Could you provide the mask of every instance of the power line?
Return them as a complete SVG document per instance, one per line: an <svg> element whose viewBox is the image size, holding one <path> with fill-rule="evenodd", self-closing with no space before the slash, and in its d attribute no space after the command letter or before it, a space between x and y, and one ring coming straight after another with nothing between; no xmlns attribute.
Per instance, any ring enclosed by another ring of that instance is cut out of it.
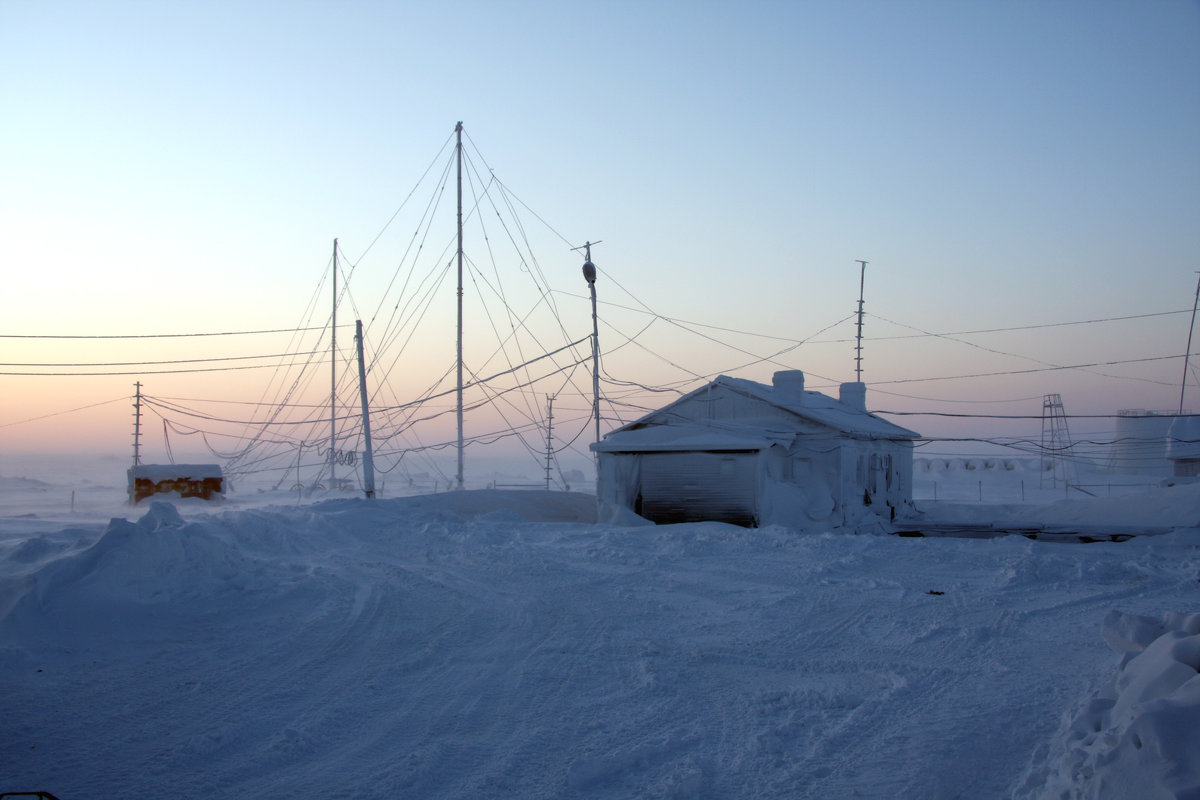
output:
<svg viewBox="0 0 1200 800"><path fill-rule="evenodd" d="M0 372L0 376L49 377L86 377L109 376L127 376L171 374L204 373L269 368L279 368L279 364L258 364L253 365L163 370L110 371L102 372Z"/></svg>
<svg viewBox="0 0 1200 800"><path fill-rule="evenodd" d="M1027 325L943 332L927 332L869 312L864 313L883 322L919 331L919 333L888 336L872 336L869 340L874 341L967 335L1041 329L1134 320L1190 313L1190 309L1181 310L1047 323L1037 323ZM673 323L681 323L735 334L788 342L805 342L813 344L828 344L852 342L853 338L820 340L813 338L802 340L793 338L731 328L661 315L645 306L639 308L609 301L601 300L600 305L652 316ZM587 296L562 290L551 290L556 294L560 294L577 299L587 299ZM845 323L852 315L840 321Z"/></svg>
<svg viewBox="0 0 1200 800"><path fill-rule="evenodd" d="M123 395L119 397L79 407L41 415L36 417L5 423L0 423L0 428L8 427L41 420L89 409L110 404L115 402L126 401L130 399L128 395Z"/></svg>
<svg viewBox="0 0 1200 800"><path fill-rule="evenodd" d="M325 329L322 327L297 328L245 331L209 332L161 334L79 335L51 334L0 334L0 338L17 339L53 340L58 339L81 340L176 338L252 335L301 332Z"/></svg>
<svg viewBox="0 0 1200 800"><path fill-rule="evenodd" d="M909 412L899 411L873 410L869 413L893 416L927 416L976 419L986 419L1039 420L1043 419L1043 415L1010 415L957 413L928 411L913 411ZM1128 418L1127 415L1115 414L1067 414L1067 419L1102 419L1106 420ZM1163 413L1154 415L1154 419L1162 419L1195 416L1190 414Z"/></svg>
<svg viewBox="0 0 1200 800"><path fill-rule="evenodd" d="M160 408L170 412L208 421L247 426L260 424L281 425L313 425L317 421L311 418L296 421L284 420L272 420L268 423L253 421L239 420L217 417L190 410L171 403L167 403L155 398L143 395L142 399L148 406ZM351 413L336 418L340 421L357 419L361 416L355 413Z"/></svg>
<svg viewBox="0 0 1200 800"><path fill-rule="evenodd" d="M228 400L209 398L158 397L157 400L165 401L205 403L262 407L274 408L279 407L309 409L328 409L328 401L321 403L267 403L262 401Z"/></svg>
<svg viewBox="0 0 1200 800"><path fill-rule="evenodd" d="M316 354L323 351L313 351L308 352L273 354L187 359L148 361L138 362L98 362L76 363L55 362L45 363L14 363L0 362L0 367L35 367L82 368L128 366L153 366L177 364L205 363L231 361L239 361L270 358L281 358Z"/></svg>
<svg viewBox="0 0 1200 800"><path fill-rule="evenodd" d="M1185 357L1181 354L1176 355L1140 358L1070 365L1060 365L1037 368L949 376L899 379L876 381L875 384L894 384L924 382L1000 376L1087 368L1178 359Z"/></svg>
<svg viewBox="0 0 1200 800"><path fill-rule="evenodd" d="M922 331L921 329L890 320L876 314L868 314L881 321L919 331L918 335L914 334L878 337L872 337L873 340L882 340L965 335L1030 330L1046 328L1072 326L1142 319L1188 313L1188 310L1178 310L1143 314L1051 323L1045 323L986 329L979 329L938 333ZM851 341L847 339L837 341Z"/></svg>

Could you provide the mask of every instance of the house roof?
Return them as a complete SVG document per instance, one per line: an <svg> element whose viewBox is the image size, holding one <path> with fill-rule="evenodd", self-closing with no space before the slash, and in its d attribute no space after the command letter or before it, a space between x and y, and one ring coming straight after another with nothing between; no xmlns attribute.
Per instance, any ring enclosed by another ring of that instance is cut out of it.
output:
<svg viewBox="0 0 1200 800"><path fill-rule="evenodd" d="M640 452L663 451L731 451L762 450L775 443L786 444L794 437L795 431L772 430L760 427L711 421L702 423L654 424L633 428L626 426L610 433L609 438L619 432L620 436L605 439L590 446L596 452L622 452L631 450Z"/></svg>
<svg viewBox="0 0 1200 800"><path fill-rule="evenodd" d="M869 412L857 409L838 400L816 391L803 391L803 402L797 404L777 388L745 379L720 376L712 383L726 385L735 390L757 398L802 417L845 433L870 438L913 439L920 438L918 433L894 424Z"/></svg>
<svg viewBox="0 0 1200 800"><path fill-rule="evenodd" d="M154 481L186 479L197 480L208 478L223 478L220 465L214 464L169 464L165 465L139 464L128 469L128 473L131 478L142 478Z"/></svg>
<svg viewBox="0 0 1200 800"><path fill-rule="evenodd" d="M795 430L783 430L781 425L767 427L717 420L671 422L671 410L717 385L747 397L763 402L850 438L909 440L919 438L919 434L818 392L804 390L798 403L796 393L744 379L720 375L709 384L693 391L671 403L609 433L602 442L592 445L593 451L608 452L629 449L642 450L719 449L760 449L775 442L788 440L795 435Z"/></svg>

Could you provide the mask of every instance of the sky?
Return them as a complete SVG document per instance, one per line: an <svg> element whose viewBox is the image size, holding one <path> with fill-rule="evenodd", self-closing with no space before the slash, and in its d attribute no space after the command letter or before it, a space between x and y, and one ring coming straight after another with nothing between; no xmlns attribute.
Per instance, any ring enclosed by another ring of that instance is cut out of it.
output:
<svg viewBox="0 0 1200 800"><path fill-rule="evenodd" d="M6 286L0 304L4 373L0 378L0 453L78 447L125 451L131 442L130 394L139 379L157 397L250 402L276 397L284 377L266 368L168 375L146 367L65 367L293 353L299 341L289 334L165 339L27 338L294 330L303 321L325 324L312 305L328 287L332 239L339 238L351 295L339 308L339 324L364 317L369 348L383 341L410 222L385 227L395 211L421 208L405 200L428 167L438 174L461 119L475 179L496 176L516 200L537 250L537 267L499 259L496 275L540 275L557 304L559 336L546 350L591 334L589 300L574 247L593 240L606 394L622 396L633 408L601 404L606 429L674 396L662 392L634 398L623 382L688 389L721 372L768 382L775 369L804 369L811 387L830 391L855 377L854 341L861 259L866 260L862 374L872 409L1039 415L1045 394L1060 393L1070 413L1105 415L1126 408L1177 408L1200 250L1200 8L1196 2L710 2L35 2L0 0L0 233ZM455 289L442 282L423 320L439 332L371 368L387 404L405 404L453 365ZM573 436L588 416L587 375L571 373L577 396L560 404ZM940 418L903 418L901 424L936 436L959 430ZM465 288L469 322L481 323L484 289L473 279ZM468 258L483 265L501 237L465 241ZM454 233L439 221L426 247L441 256ZM472 330L467 353L480 373L488 351ZM352 356L352 328L341 327L342 358ZM304 384L308 402L320 403L316 378ZM134 373L64 377L47 372Z"/></svg>

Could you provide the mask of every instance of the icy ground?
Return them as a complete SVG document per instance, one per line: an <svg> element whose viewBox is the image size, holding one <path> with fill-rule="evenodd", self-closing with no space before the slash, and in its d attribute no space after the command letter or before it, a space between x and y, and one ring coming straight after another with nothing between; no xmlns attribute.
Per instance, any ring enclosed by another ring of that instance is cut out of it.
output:
<svg viewBox="0 0 1200 800"><path fill-rule="evenodd" d="M947 467L937 474L953 503L921 503L929 515L1148 519L1174 532L1120 543L1062 544L1011 536L991 539L913 538L843 531L802 535L781 527L753 530L712 523L630 528L595 525L591 496L537 491L481 491L375 501L344 499L303 505L283 497L209 505L194 500L101 511L117 494L113 487L0 476L0 791L46 789L64 800L123 797L233 798L302 796L320 798L1195 797L1200 781L1200 486L1133 488L1119 496L988 506L966 504L979 474Z"/></svg>

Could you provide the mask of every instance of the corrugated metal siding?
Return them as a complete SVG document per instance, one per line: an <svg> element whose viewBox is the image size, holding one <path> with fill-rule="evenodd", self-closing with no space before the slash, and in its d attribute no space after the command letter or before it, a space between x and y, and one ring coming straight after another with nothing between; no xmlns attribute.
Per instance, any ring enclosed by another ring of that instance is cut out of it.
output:
<svg viewBox="0 0 1200 800"><path fill-rule="evenodd" d="M670 523L713 520L748 526L757 525L757 452L740 452L674 452L642 454L640 509L635 509L644 517L659 523Z"/></svg>

